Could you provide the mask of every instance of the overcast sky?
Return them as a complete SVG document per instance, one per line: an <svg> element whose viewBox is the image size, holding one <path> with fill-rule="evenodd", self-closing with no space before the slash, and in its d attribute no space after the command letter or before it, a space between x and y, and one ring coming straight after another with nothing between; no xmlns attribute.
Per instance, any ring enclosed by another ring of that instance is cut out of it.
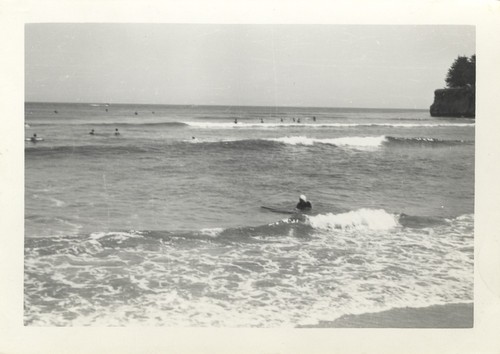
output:
<svg viewBox="0 0 500 354"><path fill-rule="evenodd" d="M27 24L25 30L25 101L135 103L181 104L354 107L393 108L428 108L432 102L434 89L445 87L444 80L447 70L458 55L471 55L475 53L475 29L471 26L407 26L285 25L201 25L155 24Z"/></svg>

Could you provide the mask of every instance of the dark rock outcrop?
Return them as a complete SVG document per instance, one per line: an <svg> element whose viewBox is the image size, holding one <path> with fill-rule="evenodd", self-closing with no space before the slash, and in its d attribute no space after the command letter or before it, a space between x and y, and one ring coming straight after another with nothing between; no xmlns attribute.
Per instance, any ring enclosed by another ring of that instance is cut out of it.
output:
<svg viewBox="0 0 500 354"><path fill-rule="evenodd" d="M475 117L475 88L471 86L466 86L468 87L441 89L435 90L435 95L433 104L430 107L430 112L431 116L436 117Z"/></svg>

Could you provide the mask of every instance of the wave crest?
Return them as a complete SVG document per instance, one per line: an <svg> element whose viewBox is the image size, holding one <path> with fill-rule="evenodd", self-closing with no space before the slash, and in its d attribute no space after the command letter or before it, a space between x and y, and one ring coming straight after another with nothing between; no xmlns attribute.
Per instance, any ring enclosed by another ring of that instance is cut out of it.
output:
<svg viewBox="0 0 500 354"><path fill-rule="evenodd" d="M386 140L386 136L368 137L347 137L326 139L310 138L303 136L294 136L290 137L286 137L271 139L270 140L286 144L295 145L314 145L315 143L320 144L325 144L337 146L347 146L370 147L377 147L382 145Z"/></svg>
<svg viewBox="0 0 500 354"><path fill-rule="evenodd" d="M442 140L437 138L425 137L399 137L387 136L387 142L391 144L398 145L421 145L438 146L442 145L447 146L459 145L464 144L470 144L470 141L460 140Z"/></svg>
<svg viewBox="0 0 500 354"><path fill-rule="evenodd" d="M246 129L265 129L288 128L292 127L297 128L302 127L322 129L327 128L346 128L367 127L410 128L433 127L475 127L475 123L372 123L368 122L354 123L297 123L265 122L266 123L255 122L250 123L246 122L239 122L236 124L232 122L203 122L187 121L183 123L193 128L204 129L231 129L235 128Z"/></svg>
<svg viewBox="0 0 500 354"><path fill-rule="evenodd" d="M354 230L366 229L375 230L388 230L400 226L396 216L388 213L382 209L363 209L337 214L330 213L307 217L307 223L316 229L330 230L334 229L349 230L353 229Z"/></svg>

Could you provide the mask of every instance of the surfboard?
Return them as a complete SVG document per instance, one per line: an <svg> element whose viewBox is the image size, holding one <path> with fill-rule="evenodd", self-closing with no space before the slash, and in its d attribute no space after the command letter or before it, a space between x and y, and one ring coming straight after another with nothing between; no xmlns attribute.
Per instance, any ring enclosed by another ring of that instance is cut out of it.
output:
<svg viewBox="0 0 500 354"><path fill-rule="evenodd" d="M34 140L37 141L42 141L45 139L38 137ZM25 141L32 141L32 138L26 138Z"/></svg>
<svg viewBox="0 0 500 354"><path fill-rule="evenodd" d="M298 212L295 210L289 210L274 208L273 207L261 206L261 208L275 213L286 214L295 214Z"/></svg>

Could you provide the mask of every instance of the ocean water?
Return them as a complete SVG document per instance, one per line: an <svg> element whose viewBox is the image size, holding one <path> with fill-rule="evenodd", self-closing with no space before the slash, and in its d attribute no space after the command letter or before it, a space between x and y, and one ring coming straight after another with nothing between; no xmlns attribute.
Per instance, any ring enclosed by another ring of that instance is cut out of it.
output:
<svg viewBox="0 0 500 354"><path fill-rule="evenodd" d="M357 314L404 307L473 302L474 156L475 120L433 118L424 110L261 107L187 106L27 103L25 109L25 237L24 322L33 326L128 325L243 327L292 327L333 320L345 314ZM276 213L260 207L266 206L292 212L300 194L305 194L314 207L307 213ZM29 138L36 133L41 140L32 143Z"/></svg>

